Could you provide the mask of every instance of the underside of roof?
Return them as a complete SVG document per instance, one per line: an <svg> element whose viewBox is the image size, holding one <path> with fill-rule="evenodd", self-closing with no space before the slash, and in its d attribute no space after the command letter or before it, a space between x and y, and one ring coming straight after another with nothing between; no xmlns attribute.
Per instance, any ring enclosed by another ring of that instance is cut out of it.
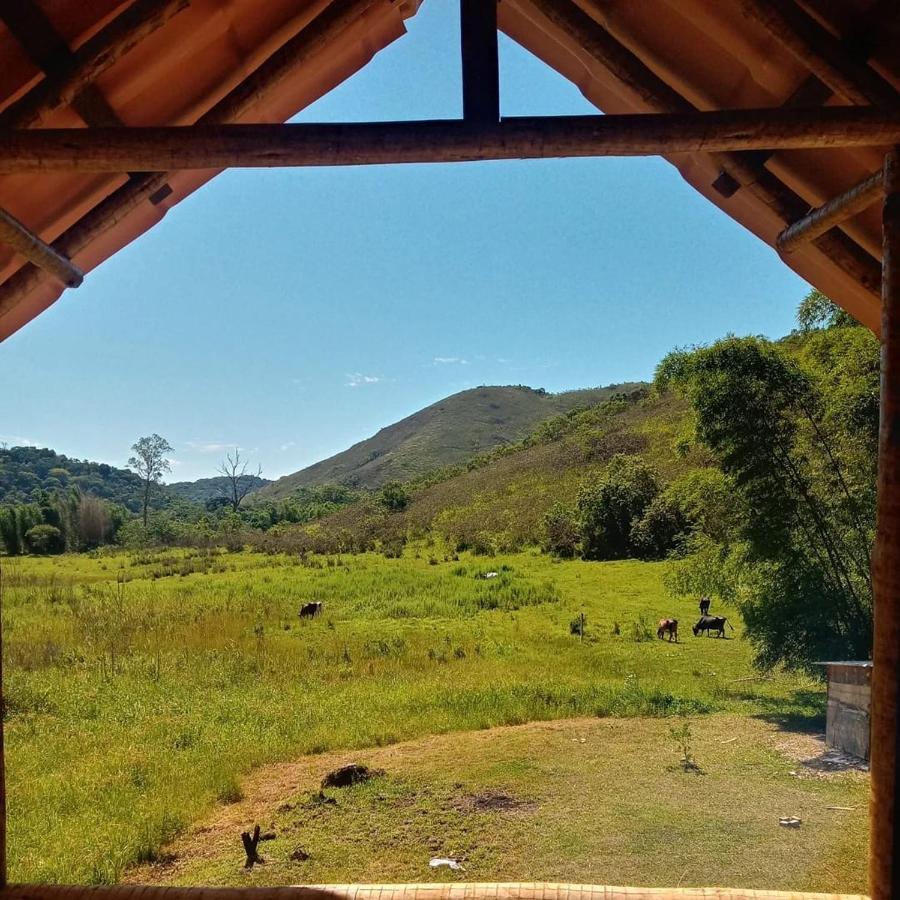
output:
<svg viewBox="0 0 900 900"><path fill-rule="evenodd" d="M499 28L573 82L606 114L887 103L900 98L900 13L896 2L871 0L499 0ZM31 127L191 124L216 113L226 97L338 0L181 0L180 4L157 2L155 6L180 6L100 73L86 89L27 124ZM721 209L774 248L780 231L809 211L880 169L885 148L861 148L678 154L667 157L689 183ZM167 210L218 173L209 169L165 173L129 207L89 229L84 224L117 191L143 177L139 174L115 176L58 172L0 175L0 206L50 244L77 228L86 235L70 259L86 273L162 219ZM138 4L153 6L153 0L0 0L0 123L78 50ZM375 53L404 33L404 20L418 9L419 0L374 0L300 60L290 74L253 96L229 122L283 122L365 65ZM816 240L781 255L785 263L875 331L879 323L880 204L874 203ZM0 243L0 341L52 304L65 286ZM833 70L811 66L803 45L780 34L781 13L790 11L788 25L800 23L800 36L826 47ZM33 10L35 16L6 15L11 8Z"/></svg>

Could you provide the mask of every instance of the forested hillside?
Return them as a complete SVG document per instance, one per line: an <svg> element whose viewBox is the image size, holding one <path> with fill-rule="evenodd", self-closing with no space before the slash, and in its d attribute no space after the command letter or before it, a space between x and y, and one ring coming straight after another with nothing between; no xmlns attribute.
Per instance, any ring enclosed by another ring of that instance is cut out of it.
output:
<svg viewBox="0 0 900 900"><path fill-rule="evenodd" d="M140 509L141 479L133 472L106 464L71 458L47 448L21 446L9 448L0 447L0 503L14 503L27 502L35 490L50 492L64 491L74 487L85 493L120 504L134 512Z"/></svg>

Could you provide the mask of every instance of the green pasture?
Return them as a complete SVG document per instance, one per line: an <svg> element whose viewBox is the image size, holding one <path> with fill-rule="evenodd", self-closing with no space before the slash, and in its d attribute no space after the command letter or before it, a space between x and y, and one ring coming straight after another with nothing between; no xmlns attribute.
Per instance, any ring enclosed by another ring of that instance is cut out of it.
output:
<svg viewBox="0 0 900 900"><path fill-rule="evenodd" d="M454 559L431 546L396 560L374 555L305 558L241 553L181 551L2 560L10 876L13 881L114 882L134 863L154 860L165 843L216 806L241 800L241 776L263 764L326 751L383 746L422 736L568 717L693 717L722 712L800 727L817 722L824 706L821 684L800 676L759 676L735 610L723 610L737 626L727 640L693 637L688 627L697 609L668 599L662 584L663 563L555 561L539 554ZM656 619L674 615L683 622L678 645L655 640ZM310 599L324 601L324 615L312 621L298 619L299 606ZM569 626L583 611L587 625L583 640Z"/></svg>

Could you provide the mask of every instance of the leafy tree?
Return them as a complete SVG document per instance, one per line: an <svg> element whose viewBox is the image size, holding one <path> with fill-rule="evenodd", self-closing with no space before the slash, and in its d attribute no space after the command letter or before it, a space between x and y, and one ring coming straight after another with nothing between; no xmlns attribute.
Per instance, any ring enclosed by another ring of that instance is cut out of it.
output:
<svg viewBox="0 0 900 900"><path fill-rule="evenodd" d="M695 413L698 438L712 451L737 492L744 514L737 527L738 544L729 555L733 586L761 664L801 666L842 647L846 654L867 656L871 641L872 609L870 554L874 524L873 443L866 448L852 433L857 427L824 387L834 375L817 369L803 353L756 338L729 338L663 362L658 373L659 386L676 385L689 397ZM864 354L855 335L858 329L834 329L847 335L843 351L832 341L827 357ZM847 371L855 371L864 379L874 363L862 366L844 359Z"/></svg>
<svg viewBox="0 0 900 900"><path fill-rule="evenodd" d="M543 519L544 547L547 552L563 558L570 558L575 556L580 538L575 512L564 504L557 502L548 510Z"/></svg>
<svg viewBox="0 0 900 900"><path fill-rule="evenodd" d="M401 511L406 508L410 501L410 496L405 486L401 483L397 481L389 481L383 485L379 497L381 504L391 511Z"/></svg>
<svg viewBox="0 0 900 900"><path fill-rule="evenodd" d="M684 546L692 530L692 522L679 502L666 492L653 498L640 518L633 520L630 535L631 545L641 559L662 559L672 551Z"/></svg>
<svg viewBox="0 0 900 900"><path fill-rule="evenodd" d="M235 448L234 454L228 453L217 470L226 480L223 495L231 505L232 511L237 512L247 494L251 492L262 473L262 467L258 466L256 472L248 472L249 463L241 459L239 448Z"/></svg>
<svg viewBox="0 0 900 900"><path fill-rule="evenodd" d="M617 454L611 460L603 476L582 486L577 499L583 554L587 559L614 559L627 557L632 552L631 531L634 521L643 515L647 507L660 491L655 472L637 457Z"/></svg>
<svg viewBox="0 0 900 900"><path fill-rule="evenodd" d="M812 289L801 302L797 311L797 319L800 330L805 333L818 328L846 327L859 325L855 319L821 292L816 289Z"/></svg>
<svg viewBox="0 0 900 900"><path fill-rule="evenodd" d="M36 554L53 554L65 552L65 539L60 529L52 525L40 524L31 527L24 533L24 542L29 551Z"/></svg>
<svg viewBox="0 0 900 900"><path fill-rule="evenodd" d="M157 484L164 473L171 471L171 464L165 455L174 451L167 441L156 433L150 436L140 438L132 447L134 454L128 461L128 466L139 475L143 483L143 524L146 529L148 522L148 512L152 487Z"/></svg>

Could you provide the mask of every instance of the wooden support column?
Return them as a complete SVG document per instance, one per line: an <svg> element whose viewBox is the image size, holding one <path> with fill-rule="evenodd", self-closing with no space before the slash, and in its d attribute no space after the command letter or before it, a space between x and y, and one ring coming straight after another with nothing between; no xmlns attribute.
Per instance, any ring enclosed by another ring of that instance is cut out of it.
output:
<svg viewBox="0 0 900 900"><path fill-rule="evenodd" d="M495 123L500 119L497 17L497 0L461 0L460 9L463 103L463 117L468 123Z"/></svg>
<svg viewBox="0 0 900 900"><path fill-rule="evenodd" d="M872 900L896 900L900 895L900 781L897 770L900 746L900 151L894 149L885 158L884 177L881 365L881 407L879 446L877 524L873 571L875 603L872 697L870 842L870 893Z"/></svg>

